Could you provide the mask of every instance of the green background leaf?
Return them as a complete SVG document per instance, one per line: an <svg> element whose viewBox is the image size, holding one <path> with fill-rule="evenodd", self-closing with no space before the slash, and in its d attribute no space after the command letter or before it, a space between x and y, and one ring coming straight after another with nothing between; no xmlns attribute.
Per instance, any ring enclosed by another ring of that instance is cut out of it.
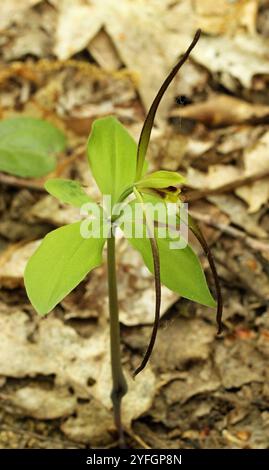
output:
<svg viewBox="0 0 269 470"><path fill-rule="evenodd" d="M27 263L24 277L25 285L28 296L32 304L40 315L44 315L50 311L69 293L83 280L87 273L102 263L102 252L105 241L105 238L91 238L85 239L81 237L80 230L81 221L76 223L64 226L49 233Z"/></svg>
<svg viewBox="0 0 269 470"><path fill-rule="evenodd" d="M66 146L66 139L64 134L51 123L41 119L26 117L15 117L17 118L7 119L0 122L0 170L21 177L40 177L45 175L52 171L56 165L55 154L64 150Z"/></svg>
<svg viewBox="0 0 269 470"><path fill-rule="evenodd" d="M136 144L134 140L127 131L117 119L113 117L107 117L96 120L93 124L91 133L88 142L87 148L89 163L94 177L100 190L104 194L110 194L112 197L112 205L116 202L124 189L133 184L135 178L136 168Z"/></svg>
<svg viewBox="0 0 269 470"><path fill-rule="evenodd" d="M52 195L61 201L61 202L70 204L76 207L81 207L83 204L94 201L86 193L82 187L79 182L67 179L60 179L56 178L54 179L50 179L45 182L45 189Z"/></svg>

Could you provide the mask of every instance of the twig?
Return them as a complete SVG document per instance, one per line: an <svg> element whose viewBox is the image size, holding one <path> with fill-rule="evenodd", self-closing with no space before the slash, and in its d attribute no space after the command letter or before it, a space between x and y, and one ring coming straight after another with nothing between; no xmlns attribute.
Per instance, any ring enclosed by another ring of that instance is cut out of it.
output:
<svg viewBox="0 0 269 470"><path fill-rule="evenodd" d="M236 228L220 223L213 219L209 216L192 210L190 210L190 214L196 219L221 231L222 232L235 238L243 240L245 244L251 248L256 251L262 251L269 252L269 242L258 240L254 238L249 236L244 232Z"/></svg>
<svg viewBox="0 0 269 470"><path fill-rule="evenodd" d="M26 179L13 176L2 173L0 173L0 184L4 184L8 186L19 188L25 188L37 191L42 193L46 192L45 188L43 186L43 180L42 182L37 180Z"/></svg>
<svg viewBox="0 0 269 470"><path fill-rule="evenodd" d="M129 436L130 437L136 442L144 449L151 449L151 448L140 436L135 433L130 429L129 428L127 429L126 427L125 431Z"/></svg>

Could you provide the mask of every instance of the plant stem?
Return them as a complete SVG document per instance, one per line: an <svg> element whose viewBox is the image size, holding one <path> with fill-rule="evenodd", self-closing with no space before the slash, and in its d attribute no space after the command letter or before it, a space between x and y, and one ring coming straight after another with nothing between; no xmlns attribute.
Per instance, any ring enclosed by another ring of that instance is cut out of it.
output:
<svg viewBox="0 0 269 470"><path fill-rule="evenodd" d="M108 238L107 249L108 282L109 298L110 326L110 343L111 357L112 379L113 384L111 394L111 398L113 406L114 420L119 436L119 443L120 447L124 447L124 437L121 419L121 401L123 397L127 392L127 384L123 372L121 364L120 343L120 330L118 308L117 283L116 276L115 253L115 238L112 232Z"/></svg>

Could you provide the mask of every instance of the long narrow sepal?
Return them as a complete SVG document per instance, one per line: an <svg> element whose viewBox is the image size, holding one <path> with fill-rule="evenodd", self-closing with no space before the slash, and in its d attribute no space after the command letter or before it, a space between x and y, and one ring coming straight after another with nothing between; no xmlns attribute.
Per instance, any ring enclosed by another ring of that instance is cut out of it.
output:
<svg viewBox="0 0 269 470"><path fill-rule="evenodd" d="M140 180L142 174L144 162L150 138L151 132L153 126L154 120L158 107L163 96L169 85L179 70L188 58L192 50L200 38L201 31L199 28L196 32L193 40L187 50L178 62L171 71L163 83L158 92L152 104L144 122L142 130L140 136L137 151L137 159L136 176L136 180Z"/></svg>
<svg viewBox="0 0 269 470"><path fill-rule="evenodd" d="M209 264L214 280L216 290L217 300L217 308L216 319L218 327L218 331L217 334L220 334L222 331L222 321L223 303L220 284L213 256L209 247L200 228L194 219L188 213L188 224L189 228L197 239L202 247L205 254L208 260Z"/></svg>
<svg viewBox="0 0 269 470"><path fill-rule="evenodd" d="M155 313L154 322L153 326L150 340L146 351L141 363L134 372L133 375L134 377L138 375L146 366L151 356L155 343L157 335L159 323L160 316L161 296L160 264L159 253L157 242L155 236L154 230L152 232L147 220L147 216L143 200L139 192L134 188L134 193L139 200L143 207L143 216L150 242L153 260L154 271L155 287Z"/></svg>

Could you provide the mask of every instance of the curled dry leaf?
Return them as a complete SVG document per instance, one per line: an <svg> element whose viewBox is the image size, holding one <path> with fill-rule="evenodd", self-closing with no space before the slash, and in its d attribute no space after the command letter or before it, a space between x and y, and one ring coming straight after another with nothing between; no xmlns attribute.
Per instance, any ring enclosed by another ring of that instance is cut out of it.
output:
<svg viewBox="0 0 269 470"><path fill-rule="evenodd" d="M166 399L169 404L180 403L184 403L192 397L202 393L212 392L220 387L220 380L216 371L210 362L207 363L194 365L191 371L178 372L169 374L166 374L165 379L169 382L164 391Z"/></svg>
<svg viewBox="0 0 269 470"><path fill-rule="evenodd" d="M268 171L269 165L269 133L267 130L261 137L257 139L256 143L243 151L243 159L244 167L243 171L239 166L227 165L211 165L207 173L199 171L191 167L188 168L187 176L188 184L193 187L201 189L215 189L224 185L241 179L243 182L245 177L252 176L256 173L258 174L264 171ZM269 179L265 178L261 180L245 186L235 189L235 193L241 198L249 204L249 213L255 213L269 200Z"/></svg>
<svg viewBox="0 0 269 470"><path fill-rule="evenodd" d="M268 73L268 63L267 59L268 49L268 45L258 34L253 37L246 34L238 34L233 37L222 36L216 37L202 37L199 43L199 47L193 52L193 56L197 62L207 68L212 73L220 73L220 81L230 89L236 89L236 82L227 79L227 75L235 79L247 89L251 88L252 84L252 80L255 75Z"/></svg>
<svg viewBox="0 0 269 470"><path fill-rule="evenodd" d="M178 108L171 113L172 117L180 116L181 117L200 121L209 126L223 126L236 124L257 119L265 118L269 116L269 106L263 105L254 105L242 100L226 95L219 94L209 98L207 101L189 105L184 108Z"/></svg>
<svg viewBox="0 0 269 470"><path fill-rule="evenodd" d="M116 70L120 68L122 64L118 53L110 37L107 33L105 29L101 29L91 41L88 47L89 51L99 65L105 70Z"/></svg>

